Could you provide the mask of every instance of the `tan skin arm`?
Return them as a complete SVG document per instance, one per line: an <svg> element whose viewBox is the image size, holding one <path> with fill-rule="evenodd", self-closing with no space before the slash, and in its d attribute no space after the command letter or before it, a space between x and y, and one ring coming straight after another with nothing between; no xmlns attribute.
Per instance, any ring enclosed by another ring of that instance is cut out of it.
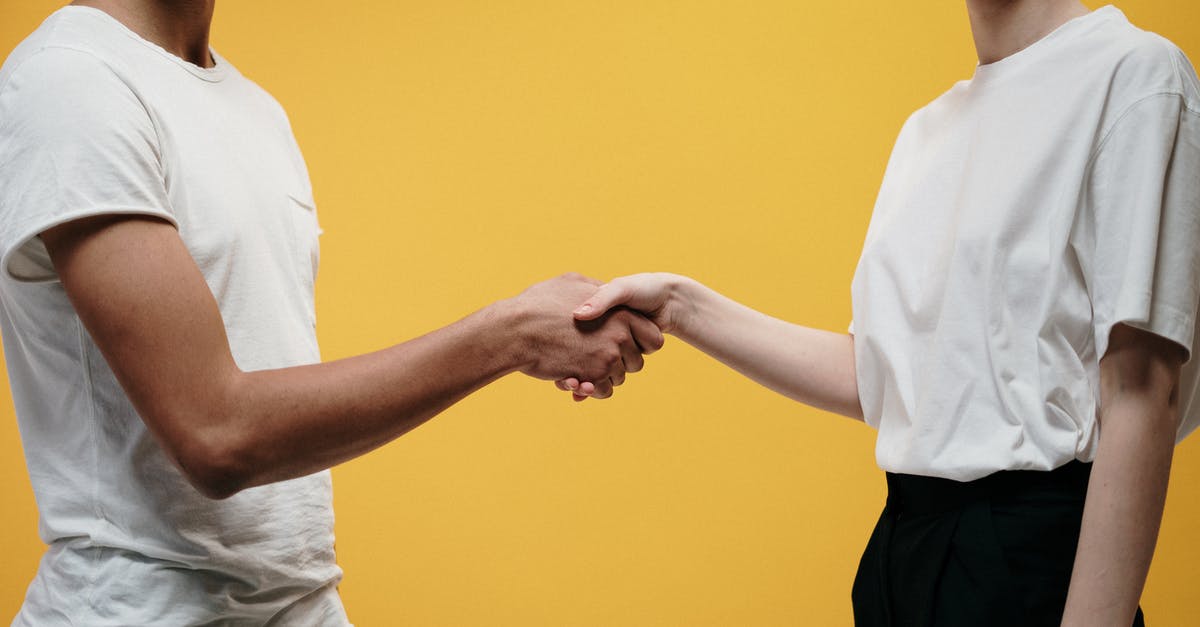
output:
<svg viewBox="0 0 1200 627"><path fill-rule="evenodd" d="M217 304L174 227L157 219L134 217L103 217L78 220L46 231L41 235L75 310L147 426L190 481L205 495L221 499L248 487L309 474L370 451L412 429L484 385L516 370L545 380L588 373L606 382L605 391L642 367L641 352L661 347L662 336L651 322L624 310L596 325L576 325L569 311L595 289L596 282L569 275L538 284L516 297L491 305L431 334L373 353L322 364L243 373L234 362Z"/></svg>
<svg viewBox="0 0 1200 627"><path fill-rule="evenodd" d="M1073 627L1127 627L1132 623L1148 572L1162 518L1175 440L1181 419L1177 392L1185 352L1177 344L1145 331L1119 324L1111 333L1110 346L1100 365L1101 374L1100 439L1085 504L1081 533L1062 625Z"/></svg>

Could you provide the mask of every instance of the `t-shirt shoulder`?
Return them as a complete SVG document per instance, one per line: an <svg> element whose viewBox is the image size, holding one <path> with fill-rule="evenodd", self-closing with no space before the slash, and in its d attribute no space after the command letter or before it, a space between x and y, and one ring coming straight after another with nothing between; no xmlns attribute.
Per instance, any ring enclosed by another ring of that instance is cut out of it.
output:
<svg viewBox="0 0 1200 627"><path fill-rule="evenodd" d="M1162 40L1169 46L1171 59L1174 63L1177 79L1179 83L1181 94L1193 112L1200 112L1200 80L1193 65L1182 50L1166 39Z"/></svg>
<svg viewBox="0 0 1200 627"><path fill-rule="evenodd" d="M110 60L119 57L103 43L103 38L97 37L95 31L84 28L77 21L71 18L71 13L55 12L37 30L19 44L9 56L0 71L0 89L7 83L11 76L32 60L49 54L67 65L72 63L71 58L77 58L79 63L88 63L83 57L90 57L92 61L100 63L112 70Z"/></svg>
<svg viewBox="0 0 1200 627"><path fill-rule="evenodd" d="M1102 150L1111 135L1140 109L1149 106L1156 101L1175 100L1180 106L1180 115L1200 114L1200 88L1195 71L1183 51L1165 38L1151 32L1136 30L1132 35L1121 38L1114 43L1111 75L1108 79L1109 88L1108 99L1101 121L1101 138L1097 150Z"/></svg>
<svg viewBox="0 0 1200 627"><path fill-rule="evenodd" d="M1120 90L1128 102L1120 103L1127 106L1144 98L1164 94L1177 94L1194 103L1199 92L1195 72L1182 50L1169 40L1155 33L1135 29L1123 36L1115 38L1112 44L1112 85Z"/></svg>
<svg viewBox="0 0 1200 627"><path fill-rule="evenodd" d="M105 214L149 214L174 223L162 177L157 129L136 92L101 60L86 52L56 45L26 50L25 56L6 68L0 90L0 164L0 239L0 272L10 278L25 281L54 280L55 272L37 235L50 227L87 216Z"/></svg>
<svg viewBox="0 0 1200 627"><path fill-rule="evenodd" d="M119 100L126 105L131 104L149 118L134 90L108 63L89 51L70 46L47 45L27 52L0 76L0 108L8 125L18 125L20 130L56 134L85 129L69 121L91 114L101 118L113 105L113 100Z"/></svg>
<svg viewBox="0 0 1200 627"><path fill-rule="evenodd" d="M59 85L62 81L73 80L86 84L101 81L119 80L118 75L110 65L90 51L74 46L53 44L25 50L19 58L10 58L11 63L6 63L0 75L0 93L7 93L11 96L15 86L19 81L22 91L27 91L32 87L39 85Z"/></svg>

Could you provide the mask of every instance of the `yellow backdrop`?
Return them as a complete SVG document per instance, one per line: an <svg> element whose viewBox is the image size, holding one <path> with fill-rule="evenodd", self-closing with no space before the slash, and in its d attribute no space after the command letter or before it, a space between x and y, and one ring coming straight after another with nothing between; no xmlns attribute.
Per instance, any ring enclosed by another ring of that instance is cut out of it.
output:
<svg viewBox="0 0 1200 627"><path fill-rule="evenodd" d="M848 287L888 152L905 116L972 72L974 57L963 2L646 1L352 2L259 0L218 3L213 46L283 102L307 157L325 231L318 301L320 340L327 360L363 352L418 335L548 276L573 269L602 278L648 269L684 272L769 313L814 326L844 330L850 311ZM803 407L757 387L675 340L609 401L574 404L549 384L514 376L493 385L392 445L335 470L338 552L347 574L342 589L352 620L361 625L457 626L850 625L849 590L858 557L883 502L883 482L873 463L873 430ZM1143 604L1157 626L1195 624L1195 582L1200 579L1200 437L1179 447L1164 526ZM0 618L15 613L43 548L7 389L0 405L0 556ZM1138 25L1162 33L1200 60L1200 6L1184 0L1128 0L1121 5ZM61 2L0 0L0 54L5 54Z"/></svg>

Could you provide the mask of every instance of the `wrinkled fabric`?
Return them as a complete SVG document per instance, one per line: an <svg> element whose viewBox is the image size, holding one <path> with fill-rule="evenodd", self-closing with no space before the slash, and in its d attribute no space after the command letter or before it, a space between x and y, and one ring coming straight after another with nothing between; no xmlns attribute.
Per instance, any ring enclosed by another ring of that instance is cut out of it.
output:
<svg viewBox="0 0 1200 627"><path fill-rule="evenodd" d="M57 224L93 215L136 214L173 224L216 299L236 363L247 372L319 362L312 301L319 231L307 171L280 105L217 54L215 68L195 67L142 39L103 12L71 5L54 13L8 57L0 73L0 327L22 441L39 512L39 535L48 546L15 625L264 625L338 625L346 622L335 587L341 576L334 554L331 480L328 472L249 489L219 502L206 498L190 485L149 432L72 307L38 234Z"/></svg>
<svg viewBox="0 0 1200 627"><path fill-rule="evenodd" d="M1134 27L1111 5L1069 22L1040 41L995 63L978 67L973 79L961 82L908 119L898 137L877 200L852 286L857 383L865 421L879 430L875 457L882 470L968 481L1001 470L1050 470L1073 460L1092 461L1098 444L1099 369L1113 326L1122 323L1154 333L1192 352L1200 293L1200 105L1200 85L1184 54L1167 40ZM1182 439L1200 423L1200 405L1195 401L1200 368L1194 359L1181 375Z"/></svg>

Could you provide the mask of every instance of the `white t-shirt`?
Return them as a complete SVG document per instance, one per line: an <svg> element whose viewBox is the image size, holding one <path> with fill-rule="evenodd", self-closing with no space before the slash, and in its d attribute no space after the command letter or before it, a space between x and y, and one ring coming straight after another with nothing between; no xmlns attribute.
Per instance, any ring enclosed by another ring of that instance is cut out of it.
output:
<svg viewBox="0 0 1200 627"><path fill-rule="evenodd" d="M1108 6L1071 21L1033 45L998 62L978 67L972 79L961 82L909 118L899 136L885 175L852 286L857 377L866 422L878 428L877 461L887 471L970 480L1004 469L1052 469L1075 459L1092 461L1098 441L1099 364L1114 324L1123 323L1158 334L1193 351L1200 284L1200 85L1183 52L1165 39L1133 27L1118 9ZM1197 426L1195 359L1183 372L1181 401L1186 417L1180 439Z"/></svg>
<svg viewBox="0 0 1200 627"><path fill-rule="evenodd" d="M281 106L219 56L211 70L189 64L141 38L101 11L69 5L53 14L9 56L0 71L0 325L20 431L40 515L40 536L49 545L15 625L177 625L346 624L335 586L342 575L335 561L329 472L246 490L222 502L205 498L186 481L147 430L73 310L37 235L51 226L89 215L121 213L153 215L174 224L217 300L235 360L244 371L317 363L313 295L318 229L305 166Z"/></svg>

